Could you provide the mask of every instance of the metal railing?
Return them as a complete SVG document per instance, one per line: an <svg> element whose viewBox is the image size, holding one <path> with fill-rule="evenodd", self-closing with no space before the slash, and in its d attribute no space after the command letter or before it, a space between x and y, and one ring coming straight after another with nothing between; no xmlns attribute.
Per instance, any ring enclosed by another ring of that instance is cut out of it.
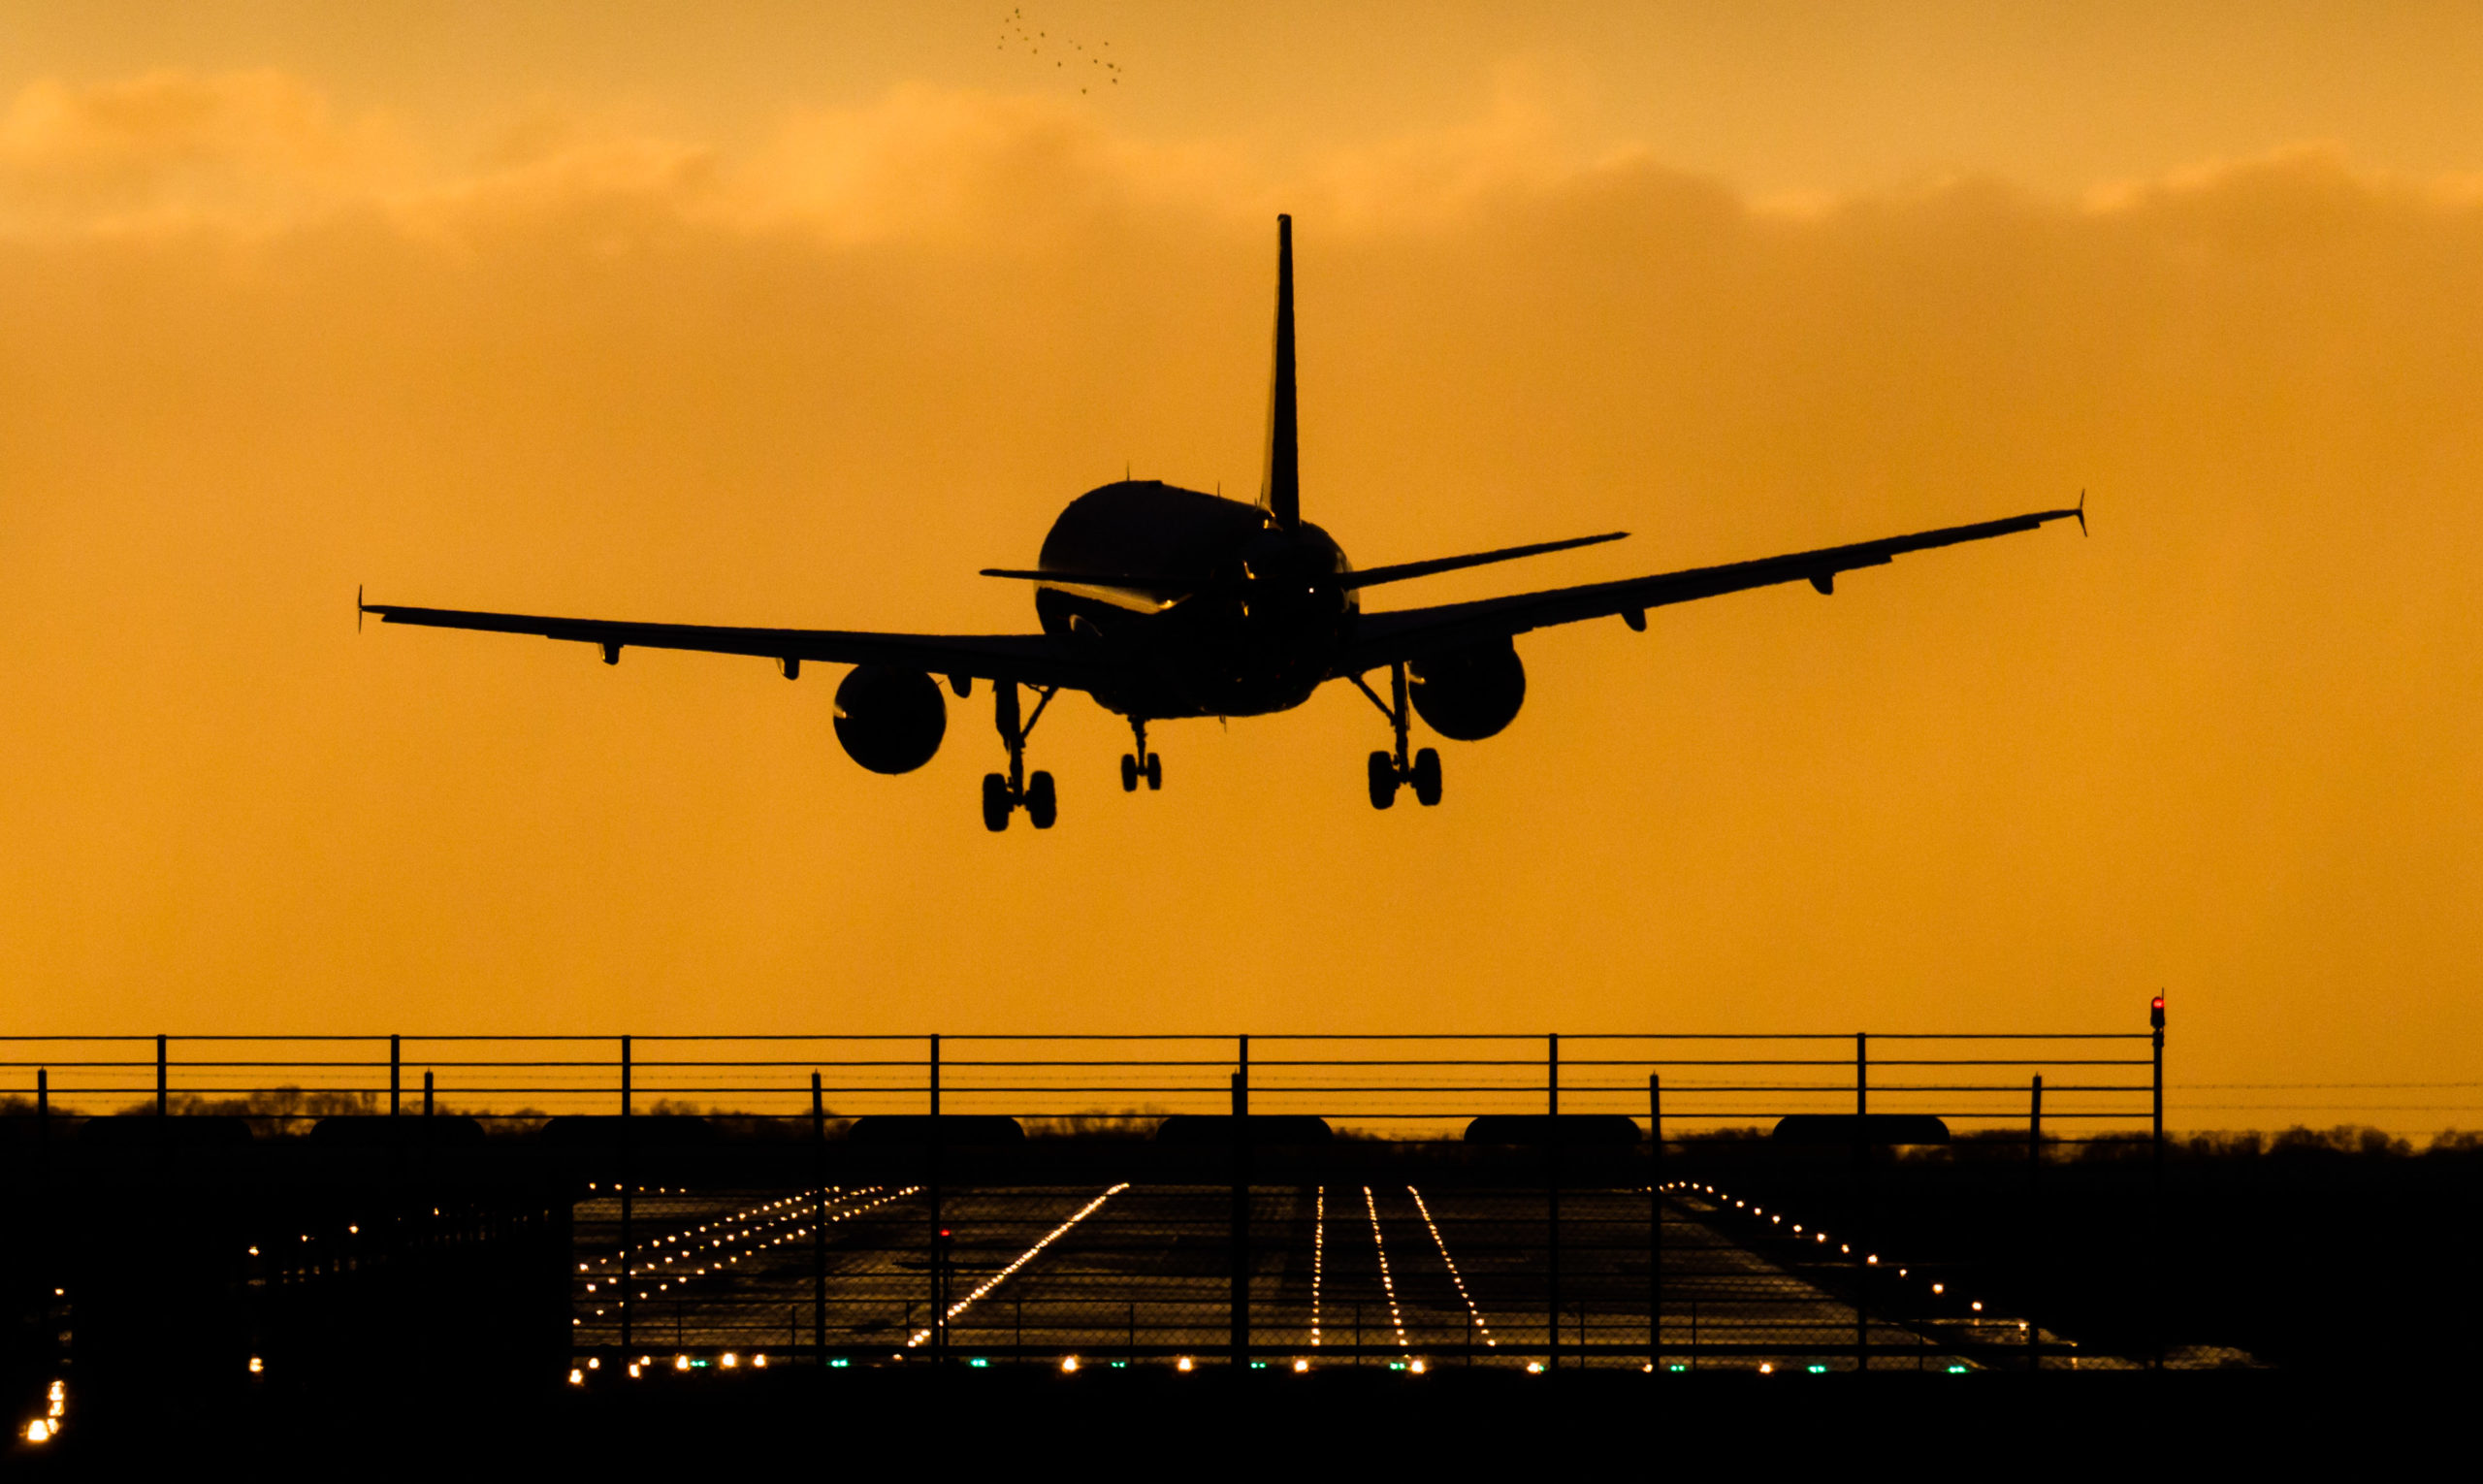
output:
<svg viewBox="0 0 2483 1484"><path fill-rule="evenodd" d="M2095 1145L2151 1152L2160 1191L2164 1045L2160 1005L2147 1030L2078 1033L1404 1035L0 1037L0 1100L39 1117L45 1148L84 1146L78 1125L186 1113L249 1128L255 1150L349 1146L304 1134L395 1116L473 1120L488 1137L422 1154L427 1180L474 1161L533 1162L564 1182L570 1346L579 1373L768 1362L1431 1367L1449 1365L1881 1368L2093 1363L2024 1309L2008 1318L1954 1286L1961 1267L1878 1247L1894 1134L1904 1119L1941 1119L1951 1159L2017 1146L2031 1210L2047 1169ZM401 1184L354 1188L367 1220L337 1222L327 1265L305 1264L308 1232L255 1280L301 1282L374 1264L414 1209ZM1778 1196L1765 1201L1718 1181L1764 1151ZM1800 1114L1819 1145L1753 1138Z"/></svg>

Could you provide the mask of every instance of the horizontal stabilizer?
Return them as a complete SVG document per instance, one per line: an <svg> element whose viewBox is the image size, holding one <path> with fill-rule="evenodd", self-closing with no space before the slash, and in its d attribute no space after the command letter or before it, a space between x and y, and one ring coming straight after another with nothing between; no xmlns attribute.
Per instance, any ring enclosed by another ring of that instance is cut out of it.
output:
<svg viewBox="0 0 2483 1484"><path fill-rule="evenodd" d="M1125 574L1083 573L1036 569L984 568L980 574L988 577L1044 582L1067 586L1117 589L1161 597L1187 596L1209 584L1201 579L1141 576Z"/></svg>
<svg viewBox="0 0 2483 1484"><path fill-rule="evenodd" d="M1566 550L1625 538L1629 532L1618 532L1425 561L1393 565L1347 573L1339 581L1346 588L1362 588Z"/></svg>

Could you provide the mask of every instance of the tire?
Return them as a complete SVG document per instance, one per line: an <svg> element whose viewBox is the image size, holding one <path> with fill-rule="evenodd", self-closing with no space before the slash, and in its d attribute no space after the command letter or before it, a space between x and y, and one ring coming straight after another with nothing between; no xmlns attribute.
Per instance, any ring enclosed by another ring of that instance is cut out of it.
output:
<svg viewBox="0 0 2483 1484"><path fill-rule="evenodd" d="M1410 782L1419 803L1425 807L1437 806L1442 796L1442 777L1438 754L1435 749L1425 748L1418 752L1413 761Z"/></svg>
<svg viewBox="0 0 2483 1484"><path fill-rule="evenodd" d="M1146 758L1144 771L1147 786L1150 791L1160 790L1162 786L1162 770L1160 755L1150 753Z"/></svg>
<svg viewBox="0 0 2483 1484"><path fill-rule="evenodd" d="M1400 783L1394 764L1393 757L1389 753L1375 751L1370 755L1368 764L1368 779L1370 803L1374 809L1385 810L1393 805Z"/></svg>
<svg viewBox="0 0 2483 1484"><path fill-rule="evenodd" d="M984 822L987 829L994 833L1007 830L1015 801L1011 798L1007 778L999 773L985 774L983 786L982 805Z"/></svg>
<svg viewBox="0 0 2483 1484"><path fill-rule="evenodd" d="M1036 771L1029 777L1025 804L1030 821L1037 830L1047 830L1053 826L1056 816L1056 795L1053 776L1046 771Z"/></svg>
<svg viewBox="0 0 2483 1484"><path fill-rule="evenodd" d="M1125 792L1136 792L1140 772L1137 759L1133 755L1124 754L1120 760L1121 785Z"/></svg>

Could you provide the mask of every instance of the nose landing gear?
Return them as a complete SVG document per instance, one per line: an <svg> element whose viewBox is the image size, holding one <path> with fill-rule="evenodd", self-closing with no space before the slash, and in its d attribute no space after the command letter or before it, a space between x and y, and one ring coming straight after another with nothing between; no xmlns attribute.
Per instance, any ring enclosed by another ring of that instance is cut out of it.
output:
<svg viewBox="0 0 2483 1484"><path fill-rule="evenodd" d="M1136 749L1135 754L1124 754L1120 760L1120 775L1124 792L1135 792L1142 777L1151 791L1160 790L1162 784L1161 757L1148 751L1145 736L1145 721L1141 718L1131 718Z"/></svg>
<svg viewBox="0 0 2483 1484"><path fill-rule="evenodd" d="M1373 808L1383 810L1393 807L1399 788L1410 784L1418 802L1426 808L1439 804L1443 790L1440 761L1436 750L1426 747L1408 757L1410 726L1405 666L1401 661L1392 665L1392 704L1382 701L1358 675L1349 677L1390 721L1394 734L1394 751L1374 751L1368 756L1367 768L1369 795Z"/></svg>
<svg viewBox="0 0 2483 1484"><path fill-rule="evenodd" d="M1012 814L1022 806L1035 828L1048 831L1055 823L1057 810L1054 779L1048 771L1027 772L1024 767L1026 741L1056 690L1042 689L1034 713L1020 724L1017 685L1005 679L994 684L996 725L1009 755L1009 772L985 774L982 791L982 817L988 831L1006 831Z"/></svg>

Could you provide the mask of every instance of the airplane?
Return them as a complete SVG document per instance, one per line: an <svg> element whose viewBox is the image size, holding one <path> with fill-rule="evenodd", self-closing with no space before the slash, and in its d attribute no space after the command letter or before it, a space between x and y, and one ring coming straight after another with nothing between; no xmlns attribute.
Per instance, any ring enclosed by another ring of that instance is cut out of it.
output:
<svg viewBox="0 0 2483 1484"><path fill-rule="evenodd" d="M1119 758L1123 790L1162 788L1162 759L1147 744L1151 722L1269 715L1298 707L1329 681L1352 684L1382 713L1394 742L1366 759L1369 801L1384 811L1406 787L1425 807L1441 801L1443 776L1435 748L1411 749L1413 717L1446 739L1476 742L1501 732L1520 712L1528 684L1513 639L1537 629L1611 617L1643 633L1649 609L1778 584L1807 582L1824 597L1842 572L1890 564L1896 556L2029 531L2068 518L2086 528L2083 492L2075 506L1725 565L1431 606L1364 614L1360 595L1371 587L1622 539L1615 532L1359 569L1301 510L1291 217L1279 216L1274 367L1264 481L1255 503L1129 477L1078 496L1055 519L1033 568L985 567L982 575L1032 584L1040 633L960 635L624 622L368 603L356 607L385 623L523 634L592 644L614 665L626 648L661 648L773 659L789 680L807 662L851 665L835 693L834 733L853 760L876 774L907 774L931 760L946 734L947 709L936 675L962 700L978 680L989 683L1008 769L983 779L983 823L998 833L1021 808L1039 831L1055 823L1058 791L1048 771L1026 771L1027 743L1049 703L1064 691L1081 692L1130 724L1135 749ZM1386 671L1385 698L1367 677Z"/></svg>

